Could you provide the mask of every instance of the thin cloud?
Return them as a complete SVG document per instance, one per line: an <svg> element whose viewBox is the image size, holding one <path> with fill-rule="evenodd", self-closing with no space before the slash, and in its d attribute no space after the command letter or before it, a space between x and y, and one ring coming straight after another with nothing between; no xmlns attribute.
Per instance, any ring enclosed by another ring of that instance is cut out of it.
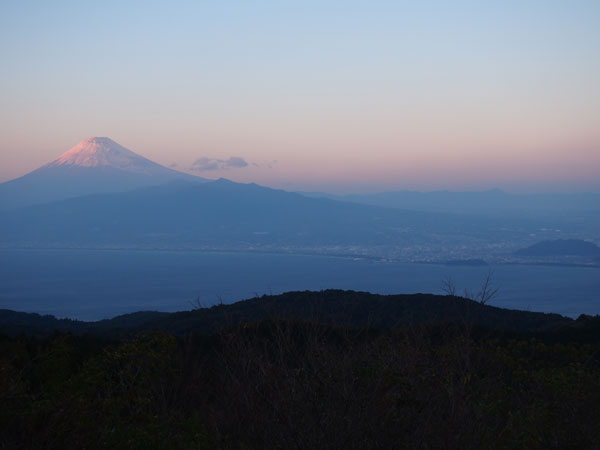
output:
<svg viewBox="0 0 600 450"><path fill-rule="evenodd" d="M230 157L226 162L228 169L229 167L234 168L240 168L248 166L248 164L243 158L239 157Z"/></svg>
<svg viewBox="0 0 600 450"><path fill-rule="evenodd" d="M240 157L233 157L233 156L225 160L213 158L202 157L198 159L194 162L190 168L190 170L199 171L226 170L230 169L247 167L249 165L247 161Z"/></svg>

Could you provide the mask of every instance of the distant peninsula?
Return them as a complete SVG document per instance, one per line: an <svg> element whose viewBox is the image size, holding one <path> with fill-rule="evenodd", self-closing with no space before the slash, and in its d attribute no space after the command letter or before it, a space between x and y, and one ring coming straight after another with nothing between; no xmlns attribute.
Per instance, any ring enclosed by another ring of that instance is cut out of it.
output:
<svg viewBox="0 0 600 450"><path fill-rule="evenodd" d="M551 257L562 256L599 257L600 257L600 247L591 242L577 239L561 239L557 240L550 240L542 241L526 248L518 250L516 254L520 256Z"/></svg>

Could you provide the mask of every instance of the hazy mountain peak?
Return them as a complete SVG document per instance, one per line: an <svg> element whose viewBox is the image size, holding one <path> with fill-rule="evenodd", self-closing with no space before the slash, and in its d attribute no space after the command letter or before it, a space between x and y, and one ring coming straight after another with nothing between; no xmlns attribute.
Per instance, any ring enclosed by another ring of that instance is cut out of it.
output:
<svg viewBox="0 0 600 450"><path fill-rule="evenodd" d="M89 167L109 167L130 172L147 173L156 169L159 165L129 150L107 137L88 137L44 167L72 166Z"/></svg>

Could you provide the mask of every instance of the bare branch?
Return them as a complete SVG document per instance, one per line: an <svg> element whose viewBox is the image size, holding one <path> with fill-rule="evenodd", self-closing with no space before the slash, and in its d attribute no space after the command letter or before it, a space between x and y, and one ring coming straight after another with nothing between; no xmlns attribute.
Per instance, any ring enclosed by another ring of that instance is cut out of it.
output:
<svg viewBox="0 0 600 450"><path fill-rule="evenodd" d="M205 309L205 306L202 301L201 301L199 296L195 299L189 302L192 308L192 310L196 310Z"/></svg>
<svg viewBox="0 0 600 450"><path fill-rule="evenodd" d="M493 270L489 269L478 293L476 299L482 304L486 304L496 296L499 291L499 288L493 286Z"/></svg>
<svg viewBox="0 0 600 450"><path fill-rule="evenodd" d="M442 291L451 296L455 296L456 292L456 287L453 278L449 276L442 279L442 285L441 287Z"/></svg>

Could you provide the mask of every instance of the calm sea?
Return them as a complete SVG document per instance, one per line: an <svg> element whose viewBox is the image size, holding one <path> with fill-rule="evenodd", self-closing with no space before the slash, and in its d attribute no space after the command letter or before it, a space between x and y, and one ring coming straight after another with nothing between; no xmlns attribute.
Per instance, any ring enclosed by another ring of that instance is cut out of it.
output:
<svg viewBox="0 0 600 450"><path fill-rule="evenodd" d="M332 288L360 290L383 294L424 292L441 293L442 279L452 277L459 293L466 289L476 291L488 271L487 267L452 266L385 262L334 257L237 253L101 250L0 250L0 308L88 320L95 320L140 310L176 311L190 309L197 298L205 307L221 301L228 303L264 294L275 294L292 290L318 290ZM575 317L582 313L600 315L600 268L500 265L493 267L493 284L501 289L497 296L490 304L501 307L534 311L553 312Z"/></svg>

